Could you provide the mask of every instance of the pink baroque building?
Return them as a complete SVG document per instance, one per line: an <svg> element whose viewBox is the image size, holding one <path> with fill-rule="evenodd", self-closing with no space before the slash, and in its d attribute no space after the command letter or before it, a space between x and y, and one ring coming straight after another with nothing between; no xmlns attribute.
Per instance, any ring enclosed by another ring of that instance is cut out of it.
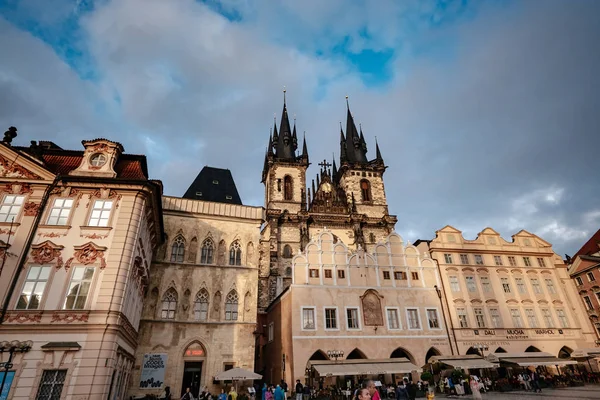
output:
<svg viewBox="0 0 600 400"><path fill-rule="evenodd" d="M17 130L10 127L0 145L0 297L2 308L0 318L0 339L2 362L12 361L4 385L10 387L8 399L60 398L65 399L124 399L139 342L138 333L144 293L148 282L148 270L154 250L163 240L161 197L161 182L149 180L145 156L125 154L121 144L104 139L83 140L83 150L65 150L49 141L32 142L30 147L12 145ZM17 341L29 343L28 351L9 353Z"/></svg>

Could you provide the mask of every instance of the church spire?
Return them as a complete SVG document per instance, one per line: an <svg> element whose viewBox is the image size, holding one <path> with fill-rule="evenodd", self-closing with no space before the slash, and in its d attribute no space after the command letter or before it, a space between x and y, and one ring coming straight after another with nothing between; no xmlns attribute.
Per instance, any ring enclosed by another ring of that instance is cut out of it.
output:
<svg viewBox="0 0 600 400"><path fill-rule="evenodd" d="M304 132L302 151L301 158L307 162L308 162L308 154L306 140L306 136Z"/></svg>
<svg viewBox="0 0 600 400"><path fill-rule="evenodd" d="M377 138L375 138L376 140L376 160L382 163L383 163L383 159L381 154L380 149L378 145Z"/></svg>
<svg viewBox="0 0 600 400"><path fill-rule="evenodd" d="M366 144L363 145L364 141L364 137L358 133L353 117L349 108L348 97L346 95L347 107L347 118L346 127L345 148L347 161L353 163L367 163L366 152Z"/></svg>
<svg viewBox="0 0 600 400"><path fill-rule="evenodd" d="M293 143L292 131L290 125L287 108L285 95L286 91L284 88L284 101L278 139L277 142L277 146L276 157L280 159L295 159L295 149Z"/></svg>

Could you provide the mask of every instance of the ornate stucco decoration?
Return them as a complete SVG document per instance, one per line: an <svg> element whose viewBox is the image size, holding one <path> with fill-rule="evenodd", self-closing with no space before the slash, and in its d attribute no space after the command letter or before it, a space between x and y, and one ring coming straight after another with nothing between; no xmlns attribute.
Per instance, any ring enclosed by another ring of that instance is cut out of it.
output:
<svg viewBox="0 0 600 400"><path fill-rule="evenodd" d="M28 183L14 182L12 183L8 183L4 185L4 186L0 188L0 192L6 192L12 194L17 194L21 195L25 194L29 194L33 193L33 191Z"/></svg>
<svg viewBox="0 0 600 400"><path fill-rule="evenodd" d="M38 179L42 179L40 176L28 170L22 166L12 161L7 160L4 156L0 155L0 176L5 177L15 178Z"/></svg>
<svg viewBox="0 0 600 400"><path fill-rule="evenodd" d="M64 266L68 270L75 259L77 263L85 265L92 264L99 260L100 262L100 269L104 269L106 266L106 261L104 257L104 252L108 249L105 247L96 245L92 241L80 246L74 246L75 252L73 257L69 258Z"/></svg>
<svg viewBox="0 0 600 400"><path fill-rule="evenodd" d="M76 321L79 322L88 322L89 317L88 313L76 314L78 313L61 313L55 312L52 316L51 323L60 322L67 323L71 323Z"/></svg>
<svg viewBox="0 0 600 400"><path fill-rule="evenodd" d="M32 262L38 264L47 264L51 263L56 259L56 268L59 269L63 266L62 254L61 253L65 246L58 245L48 240L44 241L44 242L37 244L31 246L31 252L30 257Z"/></svg>
<svg viewBox="0 0 600 400"><path fill-rule="evenodd" d="M23 207L25 216L33 216L37 215L39 208L40 204L33 202L26 202Z"/></svg>
<svg viewBox="0 0 600 400"><path fill-rule="evenodd" d="M86 208L89 208L93 198L111 200L115 201L115 209L117 209L119 205L119 200L123 197L115 191L105 187L96 190L89 194L88 199L88 203L86 204Z"/></svg>
<svg viewBox="0 0 600 400"><path fill-rule="evenodd" d="M97 176L113 178L117 176L114 167L120 155L123 153L124 149L120 143L101 138L89 141L81 141L85 149L80 165L74 170L68 173L71 175L86 176Z"/></svg>
<svg viewBox="0 0 600 400"><path fill-rule="evenodd" d="M368 289L360 298L362 303L364 324L366 326L383 326L383 317L381 305L381 300L383 297L376 291L372 289Z"/></svg>
<svg viewBox="0 0 600 400"><path fill-rule="evenodd" d="M5 321L9 323L14 322L21 324L29 322L36 323L40 323L42 318L42 313L33 313L21 312L17 313L6 314Z"/></svg>

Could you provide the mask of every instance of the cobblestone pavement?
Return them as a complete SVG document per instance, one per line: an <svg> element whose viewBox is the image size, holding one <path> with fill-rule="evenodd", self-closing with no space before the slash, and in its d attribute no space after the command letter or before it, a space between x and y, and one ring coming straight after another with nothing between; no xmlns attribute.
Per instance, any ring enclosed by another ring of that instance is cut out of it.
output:
<svg viewBox="0 0 600 400"><path fill-rule="evenodd" d="M498 400L502 399L515 400L527 400L544 399L542 400L555 399L559 400L566 399L580 399L584 400L593 399L600 399L600 385L587 385L583 387L579 387L560 389L545 389L540 393L536 393L520 391L507 392L503 393L499 392L482 393L483 400ZM459 397L454 396L448 397L436 395L436 398L458 398L466 400L472 400L472 395L467 395Z"/></svg>

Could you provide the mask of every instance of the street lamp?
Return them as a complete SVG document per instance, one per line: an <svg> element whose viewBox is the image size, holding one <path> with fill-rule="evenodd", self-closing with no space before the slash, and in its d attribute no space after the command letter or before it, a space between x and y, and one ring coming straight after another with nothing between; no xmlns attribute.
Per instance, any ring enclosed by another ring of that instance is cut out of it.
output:
<svg viewBox="0 0 600 400"><path fill-rule="evenodd" d="M480 345L476 345L475 348L478 349L482 357L484 357L485 356L484 352L489 350L489 347L487 345L479 344Z"/></svg>
<svg viewBox="0 0 600 400"><path fill-rule="evenodd" d="M329 358L334 358L336 362L339 359L337 358L341 358L344 356L344 352L339 350L329 350L328 349L327 354Z"/></svg>
<svg viewBox="0 0 600 400"><path fill-rule="evenodd" d="M4 341L0 342L0 355L7 351L9 354L8 362L0 363L0 366L4 366L4 374L0 386L0 394L3 392L6 379L9 371L13 366L12 362L13 358L15 352L19 352L23 353L27 352L32 348L33 344L32 340L25 341L21 341L15 340L10 342L8 341Z"/></svg>

